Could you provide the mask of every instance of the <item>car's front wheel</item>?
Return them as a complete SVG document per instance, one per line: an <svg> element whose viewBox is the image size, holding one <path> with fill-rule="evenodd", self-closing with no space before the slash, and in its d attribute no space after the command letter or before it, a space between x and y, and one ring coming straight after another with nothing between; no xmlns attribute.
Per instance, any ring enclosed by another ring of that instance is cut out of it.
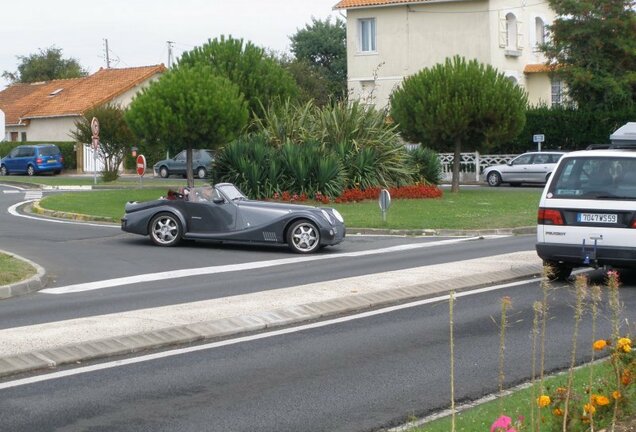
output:
<svg viewBox="0 0 636 432"><path fill-rule="evenodd" d="M207 170L203 167L199 167L196 172L197 172L197 177L200 179L205 179L207 176Z"/></svg>
<svg viewBox="0 0 636 432"><path fill-rule="evenodd" d="M501 183L501 176L498 172L494 171L490 173L489 173L487 177L487 181L489 185L489 186L496 187L500 185Z"/></svg>
<svg viewBox="0 0 636 432"><path fill-rule="evenodd" d="M320 234L318 229L315 224L307 220L301 220L293 223L290 227L287 233L287 243L289 248L294 252L304 254L313 252L319 249L320 241Z"/></svg>
<svg viewBox="0 0 636 432"><path fill-rule="evenodd" d="M161 178L168 178L169 174L169 171L167 167L163 166L159 168L159 174Z"/></svg>
<svg viewBox="0 0 636 432"><path fill-rule="evenodd" d="M150 225L149 236L155 245L168 247L177 245L180 241L183 234L183 230L180 221L175 215L168 213L160 213L152 218Z"/></svg>
<svg viewBox="0 0 636 432"><path fill-rule="evenodd" d="M8 171L5 165L1 165L3 166L0 166L0 176L4 176L8 175Z"/></svg>

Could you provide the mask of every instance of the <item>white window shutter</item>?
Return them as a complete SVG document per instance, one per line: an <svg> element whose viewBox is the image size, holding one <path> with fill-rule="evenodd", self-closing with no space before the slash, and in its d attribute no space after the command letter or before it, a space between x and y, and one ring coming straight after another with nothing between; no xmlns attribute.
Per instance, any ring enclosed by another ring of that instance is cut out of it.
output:
<svg viewBox="0 0 636 432"><path fill-rule="evenodd" d="M499 30L498 35L499 47L502 48L506 48L507 42L507 29L505 13L504 15L500 10L499 15Z"/></svg>
<svg viewBox="0 0 636 432"><path fill-rule="evenodd" d="M524 24L521 20L517 20L517 49L521 51L522 49L523 51L524 41L524 36L523 32Z"/></svg>

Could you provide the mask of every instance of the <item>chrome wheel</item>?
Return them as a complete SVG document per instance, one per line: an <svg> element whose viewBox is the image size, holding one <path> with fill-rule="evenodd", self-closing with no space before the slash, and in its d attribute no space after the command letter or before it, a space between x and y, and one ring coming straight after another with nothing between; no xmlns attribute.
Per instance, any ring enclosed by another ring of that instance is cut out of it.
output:
<svg viewBox="0 0 636 432"><path fill-rule="evenodd" d="M33 176L35 174L35 170L33 166L31 165L29 165L26 172L28 176Z"/></svg>
<svg viewBox="0 0 636 432"><path fill-rule="evenodd" d="M168 214L159 214L153 218L150 224L150 238L156 245L163 246L174 246L181 240L182 234L182 230L180 222L174 215Z"/></svg>
<svg viewBox="0 0 636 432"><path fill-rule="evenodd" d="M166 178L169 176L169 172L167 168L168 167L162 166L159 171L159 174L161 178Z"/></svg>
<svg viewBox="0 0 636 432"><path fill-rule="evenodd" d="M1 166L0 167L0 176L4 176L8 175L8 172L5 166L3 165Z"/></svg>
<svg viewBox="0 0 636 432"><path fill-rule="evenodd" d="M501 175L497 172L490 172L487 177L487 181L490 186L496 187L500 185L501 183Z"/></svg>
<svg viewBox="0 0 636 432"><path fill-rule="evenodd" d="M320 242L320 234L314 223L303 220L293 223L289 229L287 236L288 245L291 250L297 253L309 253L318 249Z"/></svg>
<svg viewBox="0 0 636 432"><path fill-rule="evenodd" d="M200 166L197 170L197 177L200 179L205 179L207 176L207 171L205 168L201 167Z"/></svg>

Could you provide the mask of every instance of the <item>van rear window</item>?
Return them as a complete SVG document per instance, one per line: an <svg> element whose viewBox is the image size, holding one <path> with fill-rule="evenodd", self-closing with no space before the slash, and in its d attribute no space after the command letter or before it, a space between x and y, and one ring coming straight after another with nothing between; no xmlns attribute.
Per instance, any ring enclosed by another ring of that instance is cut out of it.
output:
<svg viewBox="0 0 636 432"><path fill-rule="evenodd" d="M45 156L54 156L59 154L60 152L59 148L56 146L47 146L45 147L41 147L39 150L40 155Z"/></svg>
<svg viewBox="0 0 636 432"><path fill-rule="evenodd" d="M614 157L585 156L568 158L564 159L556 172L547 195L552 198L579 199L636 200L636 158Z"/></svg>

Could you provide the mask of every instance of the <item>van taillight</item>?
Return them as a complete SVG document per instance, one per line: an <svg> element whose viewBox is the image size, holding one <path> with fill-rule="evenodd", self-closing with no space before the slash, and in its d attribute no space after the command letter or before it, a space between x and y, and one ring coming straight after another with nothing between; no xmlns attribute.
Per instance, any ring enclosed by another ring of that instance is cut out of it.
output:
<svg viewBox="0 0 636 432"><path fill-rule="evenodd" d="M549 225L564 225L564 221L560 210L552 209L539 208L538 213L538 224Z"/></svg>
<svg viewBox="0 0 636 432"><path fill-rule="evenodd" d="M630 226L630 228L636 228L636 218L634 218L631 223Z"/></svg>
<svg viewBox="0 0 636 432"><path fill-rule="evenodd" d="M42 164L43 162L42 158L36 158L36 163L38 164Z"/></svg>
<svg viewBox="0 0 636 432"><path fill-rule="evenodd" d="M63 156L60 156L60 162L63 163L64 161L64 160Z"/></svg>

